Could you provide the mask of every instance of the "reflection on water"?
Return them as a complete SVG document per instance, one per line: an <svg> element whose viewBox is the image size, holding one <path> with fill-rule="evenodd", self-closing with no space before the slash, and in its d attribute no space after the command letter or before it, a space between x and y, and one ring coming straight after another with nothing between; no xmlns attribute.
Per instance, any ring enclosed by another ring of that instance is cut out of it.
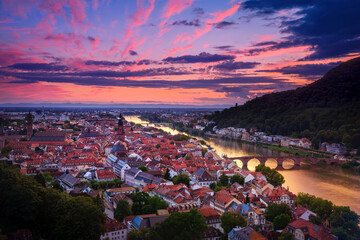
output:
<svg viewBox="0 0 360 240"><path fill-rule="evenodd" d="M180 132L176 130L169 127L161 126L155 126L155 124L150 123L146 121L141 120L139 117L140 116L124 116L125 120L129 122L134 122L136 124L140 124L144 126L155 127L161 129L166 132L170 133L172 135L176 135L180 133ZM181 133L184 134L186 133Z"/></svg>
<svg viewBox="0 0 360 240"><path fill-rule="evenodd" d="M269 167L273 169L275 169L278 165L277 161L275 160L277 159L270 158L265 162L265 166Z"/></svg>
<svg viewBox="0 0 360 240"><path fill-rule="evenodd" d="M353 210L360 214L360 176L344 171L340 167L326 166L319 167L315 166L311 166L311 168L298 170L278 171L284 176L286 181L284 186L289 186L291 191L294 193L305 192L332 201L335 205L349 206Z"/></svg>
<svg viewBox="0 0 360 240"><path fill-rule="evenodd" d="M287 170L292 169L294 167L295 163L293 159L289 158L288 158L284 160L282 164L282 167Z"/></svg>
<svg viewBox="0 0 360 240"><path fill-rule="evenodd" d="M303 163L300 170L287 170L279 171L285 178L285 187L289 186L290 190L294 193L305 192L331 201L337 205L350 206L350 208L360 214L360 176L353 173L349 173L338 167L330 166L325 166L319 167L315 166L311 166L307 163ZM223 139L205 138L204 140L220 155L225 154L229 157L255 156L263 156L275 157L282 156L289 156L289 158L283 164L284 169L290 169L294 166L294 162L289 155L284 153L257 146L236 141ZM146 126L148 122L143 121L135 116L125 116L126 121L132 121L138 124L142 124ZM248 169L254 171L259 162L256 158L248 163ZM178 134L178 131L167 127L160 127L149 124L149 126L158 127L171 134ZM277 163L274 159L270 159L265 164L270 167L276 167ZM236 161L238 167L243 167L242 161Z"/></svg>
<svg viewBox="0 0 360 240"><path fill-rule="evenodd" d="M255 171L256 165L257 167L260 163L260 162L257 158L253 158L249 160L247 164L247 166L248 170L253 171Z"/></svg>
<svg viewBox="0 0 360 240"><path fill-rule="evenodd" d="M289 154L261 147L251 144L243 143L241 142L228 139L216 138L207 138L207 137L203 139L208 142L216 151L219 155L224 154L225 154L229 157L233 157L256 156L276 156L274 157L283 156L288 156Z"/></svg>

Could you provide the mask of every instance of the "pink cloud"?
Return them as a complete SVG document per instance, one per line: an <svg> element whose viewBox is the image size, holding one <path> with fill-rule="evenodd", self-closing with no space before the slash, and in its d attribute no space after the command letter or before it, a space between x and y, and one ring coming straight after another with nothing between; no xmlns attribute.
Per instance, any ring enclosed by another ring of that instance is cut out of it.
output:
<svg viewBox="0 0 360 240"><path fill-rule="evenodd" d="M93 8L95 11L98 7L98 4L99 6L98 0L93 0Z"/></svg>
<svg viewBox="0 0 360 240"><path fill-rule="evenodd" d="M154 8L154 4L155 0L150 0L150 6L146 7L142 6L144 5L142 1L138 0L137 3L137 10L133 16L130 23L129 23L125 33L125 41L128 41L130 37L132 34L134 28L142 25L146 23L147 22L150 15Z"/></svg>
<svg viewBox="0 0 360 240"><path fill-rule="evenodd" d="M176 38L173 42L173 43L171 44L176 45L179 40L180 42L180 39L186 35L186 32L185 32L181 34L178 34Z"/></svg>
<svg viewBox="0 0 360 240"><path fill-rule="evenodd" d="M69 96L69 92L65 90L59 86L52 84L44 83L40 83L22 84L12 84L2 83L0 89L0 102L4 103L11 102L15 103L28 102L36 102L55 101L63 100Z"/></svg>
<svg viewBox="0 0 360 240"><path fill-rule="evenodd" d="M125 48L121 54L122 58L123 57L128 54L129 54L129 51L132 50L136 49L137 47L141 45L146 41L146 37L144 37L140 40L139 41L137 40L136 39L137 36L134 37L134 38L129 41L128 42Z"/></svg>
<svg viewBox="0 0 360 240"><path fill-rule="evenodd" d="M77 32L80 28L84 33L90 25L86 20L86 10L87 4L85 0L50 0L42 1L30 0L24 1L8 0L3 2L3 7L9 11L14 15L19 16L25 19L28 17L28 14L32 9L37 8L46 15L42 21L47 21L53 25L56 23L56 16L64 18ZM70 13L70 17L66 10L66 9L69 9Z"/></svg>
<svg viewBox="0 0 360 240"><path fill-rule="evenodd" d="M165 18L160 24L160 31L159 35L162 36L165 31L167 31L168 30L164 27L166 23L167 23L171 16L181 13L182 11L191 6L194 0L169 0L166 5L164 9L165 9L164 13L163 13L162 17Z"/></svg>
<svg viewBox="0 0 360 240"><path fill-rule="evenodd" d="M182 49L182 46L178 46L180 47L173 48L169 50L168 56L170 56L176 52L177 52Z"/></svg>
<svg viewBox="0 0 360 240"><path fill-rule="evenodd" d="M208 19L205 24L205 27L202 29L196 29L194 35L192 39L193 41L210 31L212 29L212 25L225 19L225 18L234 14L240 6L241 3L236 3L238 4L235 4L229 9L225 11L221 11L210 14L214 16L214 18L212 19Z"/></svg>

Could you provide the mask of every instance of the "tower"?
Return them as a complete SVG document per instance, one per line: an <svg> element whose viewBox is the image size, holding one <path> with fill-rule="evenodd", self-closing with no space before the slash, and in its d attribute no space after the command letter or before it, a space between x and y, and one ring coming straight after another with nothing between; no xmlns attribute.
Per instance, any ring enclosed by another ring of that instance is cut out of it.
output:
<svg viewBox="0 0 360 240"><path fill-rule="evenodd" d="M123 141L124 143L125 139L124 123L123 121L124 119L122 115L121 114L120 112L118 123L118 130L119 140Z"/></svg>
<svg viewBox="0 0 360 240"><path fill-rule="evenodd" d="M42 106L42 118L45 119L44 106Z"/></svg>
<svg viewBox="0 0 360 240"><path fill-rule="evenodd" d="M33 117L30 112L29 113L26 117L27 123L27 139L30 140L31 136L32 138L33 132Z"/></svg>

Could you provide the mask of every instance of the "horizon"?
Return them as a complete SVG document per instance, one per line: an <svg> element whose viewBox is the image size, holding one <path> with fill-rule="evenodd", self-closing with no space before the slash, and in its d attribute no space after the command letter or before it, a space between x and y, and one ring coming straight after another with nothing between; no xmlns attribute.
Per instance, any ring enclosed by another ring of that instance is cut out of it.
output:
<svg viewBox="0 0 360 240"><path fill-rule="evenodd" d="M202 108L227 108L270 93L295 89L316 81L330 69L350 59L360 56L360 25L354 24L360 3L352 0L330 2L304 1L288 2L245 0L231 0L224 2L212 1L178 0L98 1L79 0L75 2L59 1L55 4L48 1L2 1L0 24L1 37L0 52L0 105L116 105L167 108L171 107Z"/></svg>

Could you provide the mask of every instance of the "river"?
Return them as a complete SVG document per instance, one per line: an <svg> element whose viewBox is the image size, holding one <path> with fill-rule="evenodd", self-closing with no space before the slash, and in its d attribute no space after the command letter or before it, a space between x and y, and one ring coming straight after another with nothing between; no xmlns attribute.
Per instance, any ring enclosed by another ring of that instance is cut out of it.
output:
<svg viewBox="0 0 360 240"><path fill-rule="evenodd" d="M336 166L324 166L320 167L316 166L307 167L305 168L279 171L285 178L284 186L289 188L293 193L305 192L331 201L336 205L351 206L349 207L360 215L360 176ZM272 150L265 148L231 140L208 138L205 139L199 138L204 140L220 155L225 154L229 157L255 156L286 156L286 154L282 152ZM138 116L125 116L126 121L131 121L138 124L147 125L159 128L173 135L181 133L178 131L168 127L156 126L140 119ZM248 167L252 171L255 167L255 163L251 161Z"/></svg>

